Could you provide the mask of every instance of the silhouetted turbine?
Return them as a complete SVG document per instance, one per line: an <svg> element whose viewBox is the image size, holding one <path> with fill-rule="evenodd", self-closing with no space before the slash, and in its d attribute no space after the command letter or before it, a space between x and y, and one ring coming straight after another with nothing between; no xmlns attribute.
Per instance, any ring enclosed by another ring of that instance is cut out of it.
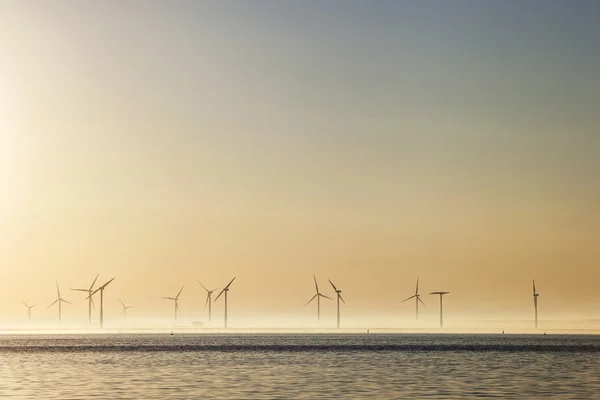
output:
<svg viewBox="0 0 600 400"><path fill-rule="evenodd" d="M424 306L425 306L424 302L420 299L419 290L419 279L417 278L416 288L415 295L412 296L402 301L403 302L405 302L413 298L415 298L416 306L416 320L418 320L419 312L419 302Z"/></svg>
<svg viewBox="0 0 600 400"><path fill-rule="evenodd" d="M33 305L29 306L28 304L23 301L22 302L27 308L28 321L31 321L31 309L37 305L37 303Z"/></svg>
<svg viewBox="0 0 600 400"><path fill-rule="evenodd" d="M95 306L93 302L93 298L91 295L93 291L93 288L98 278L99 274L98 273L96 277L94 280L91 285L88 289L70 289L73 291L77 291L86 292L88 295L88 309L89 323L93 322L92 321L92 307L93 307L95 311Z"/></svg>
<svg viewBox="0 0 600 400"><path fill-rule="evenodd" d="M230 285L231 285L236 278L234 277L219 294L215 299L215 303L221 295L221 294L225 293L224 300L225 305L224 310L224 327L227 328L228 326L228 293Z"/></svg>
<svg viewBox="0 0 600 400"><path fill-rule="evenodd" d="M317 299L318 309L318 321L320 321L321 310L320 309L320 298L323 297L332 300L334 299L320 293L318 285L316 279L317 278L313 275L315 285L316 289L316 293L305 305L305 307L312 302L315 298Z"/></svg>
<svg viewBox="0 0 600 400"><path fill-rule="evenodd" d="M533 279L533 298L534 302L535 322L535 327L537 330L538 326L538 301L539 293L536 292L536 289L535 282Z"/></svg>
<svg viewBox="0 0 600 400"><path fill-rule="evenodd" d="M58 302L59 318L59 324L61 323L62 313L62 303L73 304L66 300L65 300L61 297L59 288L58 283L56 283L57 293L57 299L49 306L46 308L48 309Z"/></svg>
<svg viewBox="0 0 600 400"><path fill-rule="evenodd" d="M124 317L125 321L127 317L127 309L133 308L135 306L127 306L123 303L121 299L119 297L119 300L122 306L122 313L121 313Z"/></svg>
<svg viewBox="0 0 600 400"><path fill-rule="evenodd" d="M430 295L436 294L440 296L440 328L444 327L443 326L443 295L449 294L451 292L431 292Z"/></svg>
<svg viewBox="0 0 600 400"><path fill-rule="evenodd" d="M161 298L170 300L174 301L174 311L175 321L177 321L179 309L178 302L179 297L184 287L183 285L180 290L176 296L174 297L161 297Z"/></svg>
<svg viewBox="0 0 600 400"><path fill-rule="evenodd" d="M345 303L345 302L341 295L342 291L337 289L336 287L330 279L329 281L330 283L337 295L337 327L339 330L340 326L340 300Z"/></svg>
<svg viewBox="0 0 600 400"><path fill-rule="evenodd" d="M218 289L209 290L197 279L196 279L198 282L203 288L207 293L206 301L204 309L206 310L207 305L209 309L209 323L211 323L212 317L212 296L213 292Z"/></svg>
<svg viewBox="0 0 600 400"><path fill-rule="evenodd" d="M100 328L103 328L103 320L104 322L103 315L103 295L104 289L115 279L114 277L108 281L103 285L98 288L89 295L88 298L90 298L96 293L100 290Z"/></svg>

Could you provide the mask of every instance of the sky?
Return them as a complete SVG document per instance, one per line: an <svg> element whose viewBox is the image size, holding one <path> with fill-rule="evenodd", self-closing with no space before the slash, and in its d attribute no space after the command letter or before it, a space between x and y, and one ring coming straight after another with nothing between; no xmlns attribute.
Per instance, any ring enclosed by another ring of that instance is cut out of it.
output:
<svg viewBox="0 0 600 400"><path fill-rule="evenodd" d="M20 301L39 302L38 318L55 318L54 311L44 309L54 300L56 280L73 306L64 312L76 319L88 313L84 297L69 289L116 277L105 297L108 316L119 316L118 298L135 305L138 315L170 317L173 305L158 297L175 295L182 285L182 314L201 320L204 294L195 279L216 288L237 277L229 295L231 317L251 318L272 314L311 319L317 311L303 305L314 293L312 274L316 275L325 294L332 295L327 278L343 289L346 316L380 315L412 318L414 306L400 301L413 294L416 277L420 278L422 294L439 290L451 291L444 306L448 317L530 318L532 314L531 281L536 278L541 313L562 318L600 318L600 247L600 78L600 4L596 1L163 1L42 2L0 0L0 322L24 318L26 310ZM437 299L426 294L424 318L437 319ZM334 304L323 304L325 316L334 318Z"/></svg>

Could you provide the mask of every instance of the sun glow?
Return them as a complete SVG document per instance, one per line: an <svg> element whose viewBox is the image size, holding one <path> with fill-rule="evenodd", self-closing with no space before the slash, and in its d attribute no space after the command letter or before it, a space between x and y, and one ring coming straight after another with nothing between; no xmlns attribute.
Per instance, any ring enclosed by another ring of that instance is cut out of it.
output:
<svg viewBox="0 0 600 400"><path fill-rule="evenodd" d="M10 119L10 115L7 103L0 95L0 204L5 203L10 193L10 188L14 185L15 153L15 147L16 143L14 133L11 128Z"/></svg>

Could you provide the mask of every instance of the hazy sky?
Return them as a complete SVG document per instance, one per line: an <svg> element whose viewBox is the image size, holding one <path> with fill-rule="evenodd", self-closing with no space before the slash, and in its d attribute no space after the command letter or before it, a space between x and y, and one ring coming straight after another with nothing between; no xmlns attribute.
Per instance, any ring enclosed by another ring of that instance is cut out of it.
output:
<svg viewBox="0 0 600 400"><path fill-rule="evenodd" d="M412 294L417 275L423 292L448 289L447 313L470 314L488 312L497 317L532 314L531 279L537 278L541 308L547 313L600 318L600 127L600 1L97 1L0 1L0 320L26 313L19 299L48 305L53 301L55 280L65 289L86 285L100 272L102 280L117 276L105 299L115 315L119 297L153 315L171 316L171 305L157 297L174 295L183 284L182 313L199 313L203 295L195 277L215 287L237 276L229 296L233 314L282 313L313 316L314 310L301 307L313 294L312 273L331 296L326 279L331 278L345 293L348 314L376 312L412 317L413 305L399 302ZM75 303L70 315L86 315L84 298L73 291L63 296ZM437 316L437 300L427 295L425 314ZM334 304L327 304L324 313L333 317Z"/></svg>

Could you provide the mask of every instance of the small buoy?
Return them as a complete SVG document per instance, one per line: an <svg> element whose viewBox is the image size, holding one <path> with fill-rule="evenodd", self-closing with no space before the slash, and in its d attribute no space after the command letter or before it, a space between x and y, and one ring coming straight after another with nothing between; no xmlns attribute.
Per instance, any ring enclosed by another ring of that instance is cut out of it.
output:
<svg viewBox="0 0 600 400"><path fill-rule="evenodd" d="M172 332L171 330L170 335L173 335L173 331Z"/></svg>

